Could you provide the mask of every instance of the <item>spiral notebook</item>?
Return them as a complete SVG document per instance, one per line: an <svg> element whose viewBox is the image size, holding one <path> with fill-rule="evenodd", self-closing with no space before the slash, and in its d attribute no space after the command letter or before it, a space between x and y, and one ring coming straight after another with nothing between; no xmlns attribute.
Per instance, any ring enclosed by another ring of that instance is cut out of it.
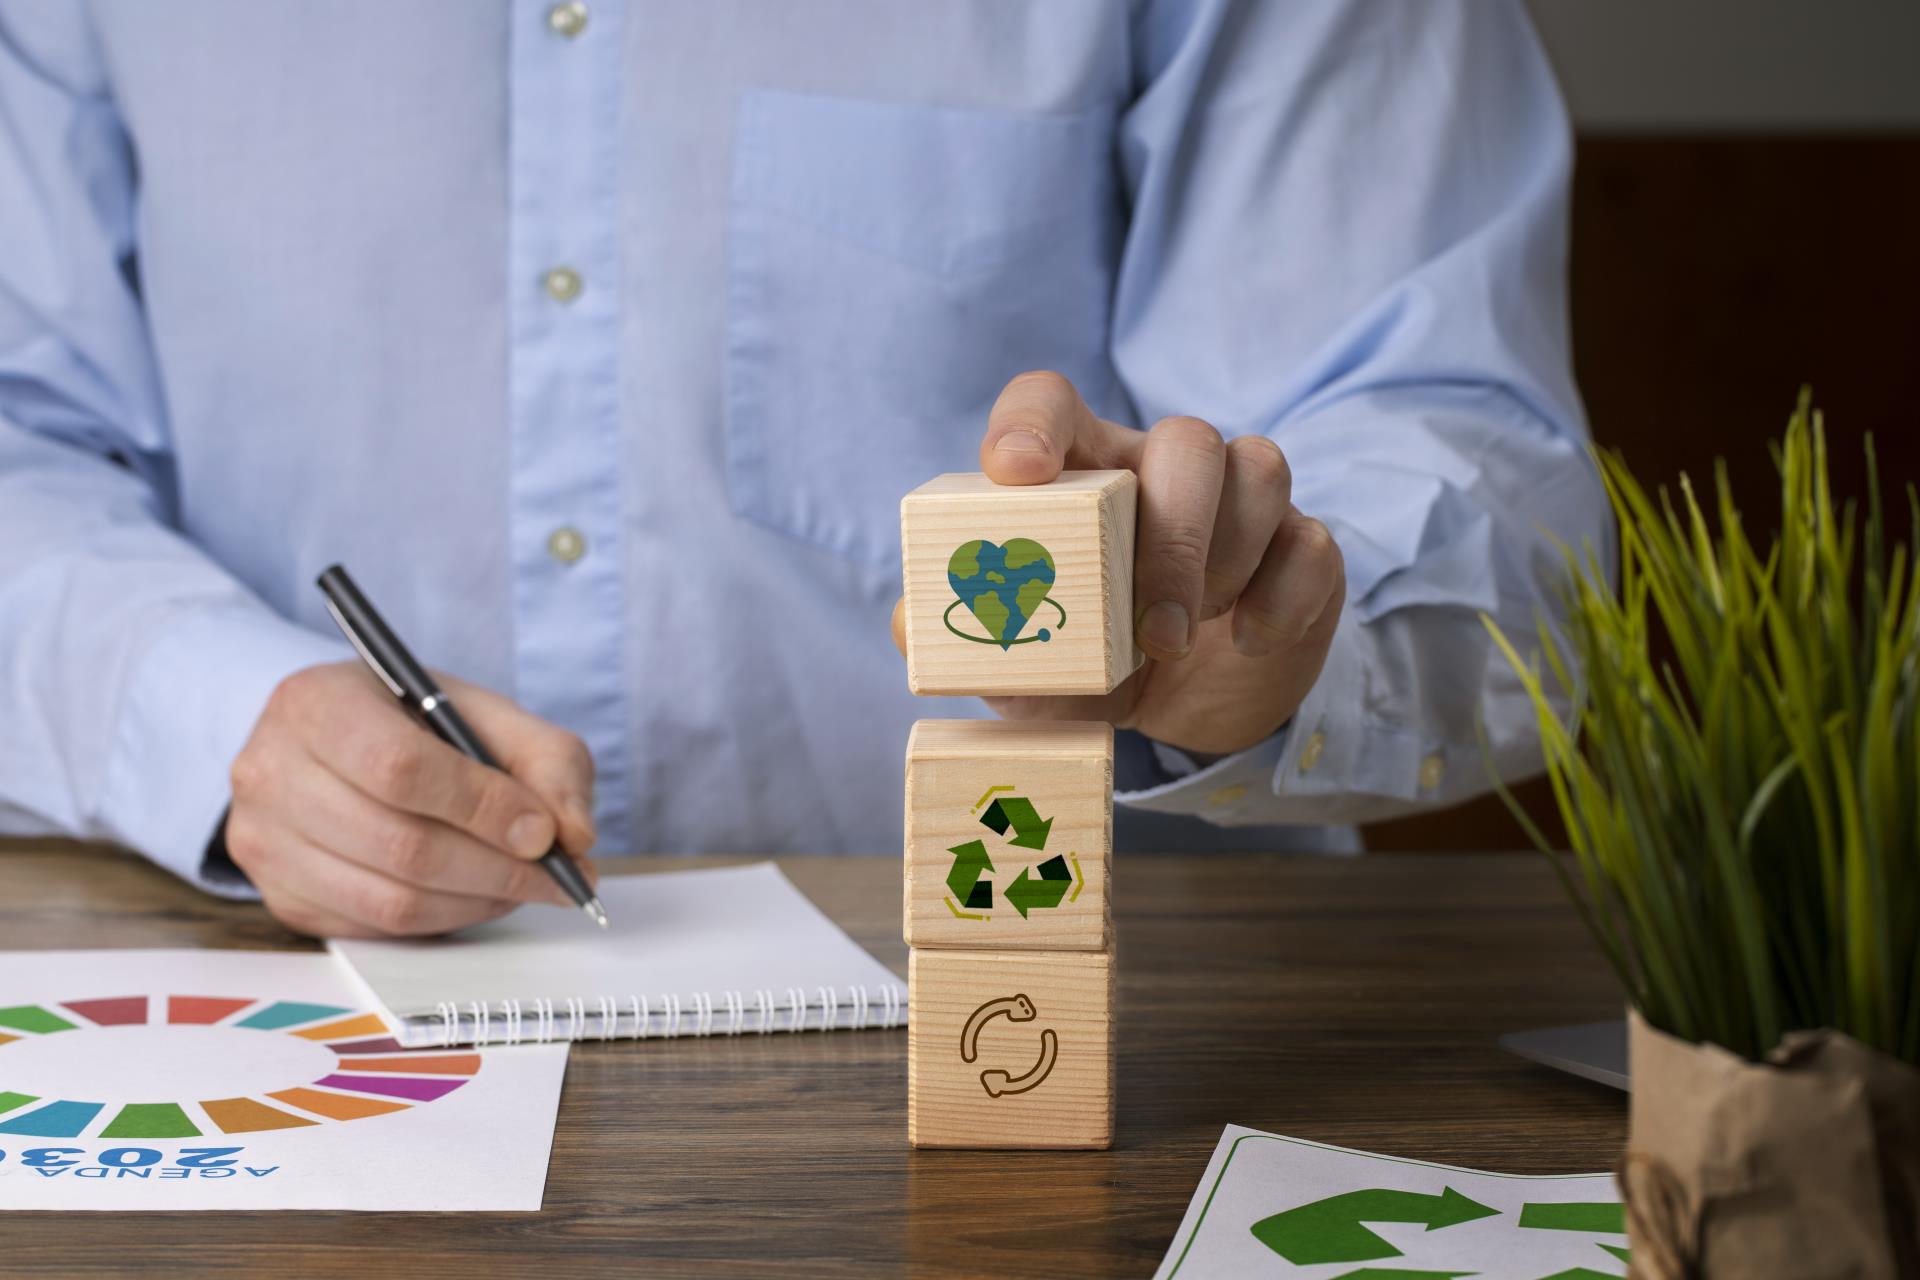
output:
<svg viewBox="0 0 1920 1280"><path fill-rule="evenodd" d="M407 1047L854 1029L905 1025L907 988L789 882L769 861L742 867L603 877L598 890L612 927L595 930L573 909L528 906L501 920L440 940L332 941L328 947L399 1027L398 1039Z"/></svg>

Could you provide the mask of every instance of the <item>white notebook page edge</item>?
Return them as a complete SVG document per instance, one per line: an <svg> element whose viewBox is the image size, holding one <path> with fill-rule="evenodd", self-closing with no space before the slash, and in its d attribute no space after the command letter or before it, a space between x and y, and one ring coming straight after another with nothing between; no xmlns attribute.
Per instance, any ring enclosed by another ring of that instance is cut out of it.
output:
<svg viewBox="0 0 1920 1280"><path fill-rule="evenodd" d="M432 1017L442 1002L458 1005L580 1000L680 997L761 990L877 988L905 983L857 944L769 861L746 866L604 877L599 888L614 927L602 933L571 908L528 906L503 919L444 939L378 941L334 940L328 946L360 986L398 1019Z"/></svg>

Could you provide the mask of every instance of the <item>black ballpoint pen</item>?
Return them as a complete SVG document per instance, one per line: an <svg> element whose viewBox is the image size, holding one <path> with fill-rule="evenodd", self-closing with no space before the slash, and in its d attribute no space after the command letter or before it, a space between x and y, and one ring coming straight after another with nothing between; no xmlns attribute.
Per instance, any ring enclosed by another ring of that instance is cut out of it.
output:
<svg viewBox="0 0 1920 1280"><path fill-rule="evenodd" d="M416 711L437 736L468 757L487 767L500 767L429 673L418 663L360 591L342 566L332 565L316 579L330 614L364 661L395 696ZM574 862L556 843L538 862L578 906L603 929L609 926L605 909Z"/></svg>

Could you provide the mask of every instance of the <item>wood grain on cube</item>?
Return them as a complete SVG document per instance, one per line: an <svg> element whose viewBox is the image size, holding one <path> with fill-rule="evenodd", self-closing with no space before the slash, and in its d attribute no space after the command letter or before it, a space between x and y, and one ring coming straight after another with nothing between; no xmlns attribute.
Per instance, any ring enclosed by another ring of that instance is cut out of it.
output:
<svg viewBox="0 0 1920 1280"><path fill-rule="evenodd" d="M905 938L913 946L1002 950L1102 950L1109 944L1113 755L1113 730L1107 723L929 719L913 726L906 759L905 856Z"/></svg>
<svg viewBox="0 0 1920 1280"><path fill-rule="evenodd" d="M909 960L911 1012L908 1039L908 1141L918 1147L1035 1148L1104 1148L1111 1145L1113 1128L1113 966L1111 953L990 953L915 949Z"/></svg>
<svg viewBox="0 0 1920 1280"><path fill-rule="evenodd" d="M917 694L1039 695L1107 693L1140 664L1133 640L1132 570L1137 482L1132 471L1066 472L1047 486L999 486L979 473L950 473L936 478L903 498L901 512L909 687ZM964 600L949 573L957 563L969 590L988 585L990 575L1001 574L995 590ZM1043 548L1053 578L1036 553Z"/></svg>

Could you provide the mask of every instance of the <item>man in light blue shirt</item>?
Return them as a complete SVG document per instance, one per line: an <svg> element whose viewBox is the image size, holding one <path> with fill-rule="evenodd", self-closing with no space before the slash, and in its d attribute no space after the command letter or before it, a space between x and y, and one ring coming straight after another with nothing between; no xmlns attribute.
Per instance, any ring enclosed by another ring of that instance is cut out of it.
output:
<svg viewBox="0 0 1920 1280"><path fill-rule="evenodd" d="M1003 714L1099 715L1121 725L1118 836L1125 847L1354 848L1351 822L1464 798L1485 781L1477 724L1508 774L1536 760L1529 707L1482 630L1482 611L1523 636L1557 610L1553 540L1595 542L1606 527L1569 365L1563 281L1569 134L1549 71L1516 3L1104 0L662 4L456 0L268 6L239 0L0 0L0 828L118 840L217 893L260 894L292 926L333 934L445 930L554 892L527 864L557 832L571 851L878 852L898 845L903 741L913 718L988 714L977 700L913 700L886 631L898 587L898 498L935 473L981 466L1008 483L1044 482L1065 466L1133 466L1142 482L1137 602L1150 666L1112 698L1000 704ZM345 562L423 659L466 680L454 693L513 774L487 776L410 724L332 633L312 579L330 561Z"/></svg>

